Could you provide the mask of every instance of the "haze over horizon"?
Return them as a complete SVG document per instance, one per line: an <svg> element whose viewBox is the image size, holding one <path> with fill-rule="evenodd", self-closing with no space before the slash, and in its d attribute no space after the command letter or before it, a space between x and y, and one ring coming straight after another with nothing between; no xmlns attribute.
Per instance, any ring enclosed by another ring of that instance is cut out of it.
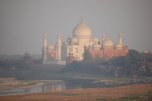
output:
<svg viewBox="0 0 152 101"><path fill-rule="evenodd" d="M152 37L152 0L0 0L0 54L23 54L27 51L33 54L41 54L42 50L42 43L43 36L42 32L45 32L49 34L49 41L56 43L57 33L60 31L65 41L67 37L71 37L73 28L79 23L82 17L84 22L92 29L93 35L95 37L101 38L102 33L107 33L113 41L115 43L117 43L118 35L119 32L122 32L123 36L123 43L128 45L129 49L135 49L141 52L146 49L152 51L151 39Z"/></svg>

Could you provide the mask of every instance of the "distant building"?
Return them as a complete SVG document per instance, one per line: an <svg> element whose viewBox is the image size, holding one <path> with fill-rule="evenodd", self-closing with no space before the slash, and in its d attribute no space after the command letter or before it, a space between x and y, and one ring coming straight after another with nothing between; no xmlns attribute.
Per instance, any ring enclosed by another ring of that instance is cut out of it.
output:
<svg viewBox="0 0 152 101"><path fill-rule="evenodd" d="M73 29L72 38L68 37L65 43L62 39L60 32L57 37L57 43L56 45L50 44L48 46L47 40L47 36L48 35L44 34L43 45L42 54L43 60L43 64L49 64L53 63L64 64L66 60L66 63L70 63L74 61L79 61L83 60L83 58L84 50L88 48L89 52L93 58L99 57L110 58L122 56L125 56L128 52L128 47L123 45L122 39L122 35L120 32L118 35L118 41L116 45L114 45L114 44L110 38L106 35L103 35L102 41L97 38L95 38L92 36L92 32L90 28L81 20L81 22Z"/></svg>
<svg viewBox="0 0 152 101"><path fill-rule="evenodd" d="M34 63L34 62L30 54L31 53L25 52L23 59L23 62L27 64L31 64Z"/></svg>

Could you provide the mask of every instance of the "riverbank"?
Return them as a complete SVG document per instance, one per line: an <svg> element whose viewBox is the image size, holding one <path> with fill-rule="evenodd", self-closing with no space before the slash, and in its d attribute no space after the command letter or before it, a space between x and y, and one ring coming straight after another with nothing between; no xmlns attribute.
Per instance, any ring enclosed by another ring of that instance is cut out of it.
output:
<svg viewBox="0 0 152 101"><path fill-rule="evenodd" d="M86 88L84 89L91 88L111 88L116 87L129 85L142 84L152 84L152 78L123 78L101 77L90 77L83 74L83 76L81 75L73 76L70 74L66 75L63 75L61 80L52 80L54 79L46 80L18 80L14 78L0 78L0 96L5 95L18 95L27 94L43 92L54 91L60 91L69 89L73 89ZM68 76L67 78L65 77Z"/></svg>
<svg viewBox="0 0 152 101"><path fill-rule="evenodd" d="M149 101L149 96L151 96L149 92L151 92L152 90L152 84L137 84L135 85L130 85L117 87L107 88L84 88L65 90L64 91L52 92L41 93L33 94L20 95L10 96L0 96L0 101L35 101L126 101L122 99L128 99L127 101ZM131 99L133 100L128 100Z"/></svg>
<svg viewBox="0 0 152 101"><path fill-rule="evenodd" d="M42 92L55 91L63 91L61 90L65 89L65 85L64 81L60 80L18 80L14 78L0 78L0 96L17 95L27 94L38 93Z"/></svg>
<svg viewBox="0 0 152 101"><path fill-rule="evenodd" d="M49 84L51 82L61 82L61 80L18 80L15 78L0 78L0 90L5 90L19 88L27 88L35 86L41 86Z"/></svg>

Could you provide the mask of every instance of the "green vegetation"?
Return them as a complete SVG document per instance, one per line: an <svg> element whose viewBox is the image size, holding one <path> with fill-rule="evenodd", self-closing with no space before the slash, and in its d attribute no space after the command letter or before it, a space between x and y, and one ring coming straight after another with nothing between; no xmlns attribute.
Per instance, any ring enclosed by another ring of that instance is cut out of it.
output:
<svg viewBox="0 0 152 101"><path fill-rule="evenodd" d="M149 92L143 95L133 95L117 98L119 99L109 99L111 100L107 99L97 99L94 101L152 101L152 91L149 91Z"/></svg>
<svg viewBox="0 0 152 101"><path fill-rule="evenodd" d="M26 75L27 74L30 73L30 75L32 71L36 73L45 71L46 72L44 75L47 75L47 73L61 73L59 74L68 73L79 73L93 75L97 75L109 77L141 77L145 76L148 77L152 76L152 54L150 53L139 53L138 51L134 50L129 50L129 53L125 56L113 58L112 59L98 58L93 59L87 50L85 50L84 56L84 60L82 61L75 61L70 64L67 64L64 69L64 66L56 65L45 65L41 64L40 59L33 59L32 57L28 56L26 56L18 58L12 59L14 58L8 59L0 59L0 72L2 72L2 74L0 76L4 76L6 74L7 74L6 76L9 76L16 77L18 73L19 74L25 71L27 71ZM5 73L10 71L14 71L14 74L9 74ZM22 76L17 76L20 78L22 78ZM7 71L5 72L3 74L3 71ZM44 74L40 73L41 74L43 75Z"/></svg>
<svg viewBox="0 0 152 101"><path fill-rule="evenodd" d="M108 101L105 99L97 99L94 101Z"/></svg>
<svg viewBox="0 0 152 101"><path fill-rule="evenodd" d="M84 61L74 61L73 63L69 64L68 63L65 67L62 65L56 65L52 64L46 65L40 63L40 59L34 59L31 57L21 57L17 58L5 59L1 58L0 61L0 77L13 77L17 79L24 80L40 80L44 79L48 80L63 80L71 87L75 86L76 87L97 87L108 86L106 87L112 86L116 86L128 84L145 83L151 83L152 81L151 77L152 75L152 54L150 53L140 53L137 51L133 50L129 50L129 51L128 55L111 59L99 58L94 59L90 56L89 52L85 51L84 57Z"/></svg>
<svg viewBox="0 0 152 101"><path fill-rule="evenodd" d="M130 96L122 97L116 100L113 101L152 101L152 94L148 94L152 91L148 92L148 93L144 95L142 95L138 96L140 95L136 96L134 95Z"/></svg>
<svg viewBox="0 0 152 101"><path fill-rule="evenodd" d="M65 93L60 95L67 96L80 96L82 94L72 94L68 93L68 94Z"/></svg>
<svg viewBox="0 0 152 101"><path fill-rule="evenodd" d="M67 67L63 70L66 72L78 72L94 74L101 74L105 76L115 76L113 77L122 76L129 76L133 77L146 76L152 76L152 54L150 53L139 53L138 51L134 50L129 50L128 54L126 56L118 57L110 59L100 58L92 59L87 51L85 51L84 56L84 60L80 62L76 61L75 61L72 63L65 66Z"/></svg>

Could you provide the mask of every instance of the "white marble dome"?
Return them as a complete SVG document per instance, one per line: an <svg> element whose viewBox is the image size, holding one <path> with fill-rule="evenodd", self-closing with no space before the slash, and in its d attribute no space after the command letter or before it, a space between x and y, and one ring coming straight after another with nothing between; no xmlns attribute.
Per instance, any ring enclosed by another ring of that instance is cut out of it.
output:
<svg viewBox="0 0 152 101"><path fill-rule="evenodd" d="M114 44L113 44L112 40L108 37L107 37L103 40L102 45L102 47L113 47Z"/></svg>
<svg viewBox="0 0 152 101"><path fill-rule="evenodd" d="M122 48L123 47L122 44L118 43L116 46L116 48Z"/></svg>
<svg viewBox="0 0 152 101"><path fill-rule="evenodd" d="M48 49L55 49L55 47L51 42L48 47Z"/></svg>
<svg viewBox="0 0 152 101"><path fill-rule="evenodd" d="M94 38L93 41L96 45L99 41L97 38Z"/></svg>
<svg viewBox="0 0 152 101"><path fill-rule="evenodd" d="M91 33L92 33L90 28L86 25L85 25L83 21L81 19L81 21L73 30L73 37L80 38L88 38L86 37L90 38L91 37Z"/></svg>
<svg viewBox="0 0 152 101"><path fill-rule="evenodd" d="M78 40L75 38L73 38L72 41L73 44L78 44Z"/></svg>

